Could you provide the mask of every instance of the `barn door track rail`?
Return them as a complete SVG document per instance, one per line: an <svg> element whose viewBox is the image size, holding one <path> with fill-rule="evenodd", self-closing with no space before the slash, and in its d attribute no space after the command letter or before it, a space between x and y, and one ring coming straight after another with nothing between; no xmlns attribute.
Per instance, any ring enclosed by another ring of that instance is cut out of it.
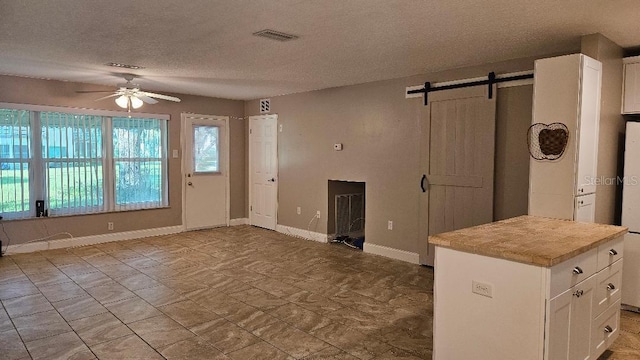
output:
<svg viewBox="0 0 640 360"><path fill-rule="evenodd" d="M465 82L432 87L430 82L425 82L423 88L408 90L407 93L409 95L413 94L424 93L424 105L428 106L428 93L433 92L454 89L475 86L488 85L488 98L493 99L493 85L499 83L530 79L534 79L534 73L500 77L496 77L495 72L490 72L487 77L487 79Z"/></svg>

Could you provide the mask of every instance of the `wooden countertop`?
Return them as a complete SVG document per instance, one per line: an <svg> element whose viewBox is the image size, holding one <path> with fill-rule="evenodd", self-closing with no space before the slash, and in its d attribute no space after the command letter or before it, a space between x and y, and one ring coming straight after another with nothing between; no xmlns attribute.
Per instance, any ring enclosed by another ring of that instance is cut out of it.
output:
<svg viewBox="0 0 640 360"><path fill-rule="evenodd" d="M569 221L525 215L505 220L430 236L428 241L434 245L471 253L505 259L539 266L550 267L599 246L601 244L625 234L629 230L626 227Z"/></svg>

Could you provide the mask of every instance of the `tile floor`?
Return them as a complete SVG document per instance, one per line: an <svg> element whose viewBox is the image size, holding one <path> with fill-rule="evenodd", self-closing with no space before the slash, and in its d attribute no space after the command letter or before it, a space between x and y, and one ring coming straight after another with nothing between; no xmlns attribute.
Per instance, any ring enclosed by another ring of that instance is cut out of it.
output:
<svg viewBox="0 0 640 360"><path fill-rule="evenodd" d="M433 273L431 269L362 253L339 245L315 243L248 226L240 226L34 253L0 257L0 359L312 359L431 359ZM640 315L623 312L621 336L603 359L640 359Z"/></svg>

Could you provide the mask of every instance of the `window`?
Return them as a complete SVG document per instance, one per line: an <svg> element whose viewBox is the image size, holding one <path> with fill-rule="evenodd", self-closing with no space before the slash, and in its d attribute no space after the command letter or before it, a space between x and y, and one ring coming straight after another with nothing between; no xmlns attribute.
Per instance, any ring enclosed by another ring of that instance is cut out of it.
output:
<svg viewBox="0 0 640 360"><path fill-rule="evenodd" d="M168 205L167 186L166 119L115 117L98 114L89 114L47 111L0 109L0 213L7 218L22 218L35 216L35 200L43 199L50 215L66 215L161 207Z"/></svg>
<svg viewBox="0 0 640 360"><path fill-rule="evenodd" d="M20 151L24 146L28 150L31 142L30 134L31 126L30 112L22 110L0 109L0 144L2 151L0 158L0 215L10 214L16 217L28 216L30 209L30 182L29 171L31 160L28 151Z"/></svg>
<svg viewBox="0 0 640 360"><path fill-rule="evenodd" d="M130 209L150 207L158 207L165 203L163 188L165 187L166 160L165 138L165 124L155 119L143 119L113 118L113 154L115 166L115 203L117 209Z"/></svg>
<svg viewBox="0 0 640 360"><path fill-rule="evenodd" d="M98 116L68 114L57 112L40 112L41 148L42 152L41 165L45 172L44 180L45 184L44 193L42 197L45 201L45 206L53 214L59 214L91 213L102 211L104 207L102 192L102 173L101 138L102 118Z"/></svg>

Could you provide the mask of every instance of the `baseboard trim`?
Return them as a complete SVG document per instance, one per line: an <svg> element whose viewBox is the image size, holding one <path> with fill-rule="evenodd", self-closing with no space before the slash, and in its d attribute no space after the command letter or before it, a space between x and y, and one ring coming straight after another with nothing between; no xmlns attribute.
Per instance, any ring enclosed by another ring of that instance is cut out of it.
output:
<svg viewBox="0 0 640 360"><path fill-rule="evenodd" d="M24 253L46 250L56 249L79 246L90 245L107 242L129 240L147 237L173 234L185 231L182 225L148 229L114 233L69 238L22 244L10 245L7 250L7 254Z"/></svg>
<svg viewBox="0 0 640 360"><path fill-rule="evenodd" d="M292 227L277 224L276 227L276 231L280 233L304 239L309 240L315 241L323 243L328 243L328 238L327 234L320 233Z"/></svg>
<svg viewBox="0 0 640 360"><path fill-rule="evenodd" d="M230 219L229 224L229 226L235 226L244 225L248 225L249 223L249 219L247 218L238 218L234 219Z"/></svg>
<svg viewBox="0 0 640 360"><path fill-rule="evenodd" d="M403 261L414 264L419 264L419 254L402 250L400 250L384 246L369 243L365 242L363 252L383 256L385 257Z"/></svg>

